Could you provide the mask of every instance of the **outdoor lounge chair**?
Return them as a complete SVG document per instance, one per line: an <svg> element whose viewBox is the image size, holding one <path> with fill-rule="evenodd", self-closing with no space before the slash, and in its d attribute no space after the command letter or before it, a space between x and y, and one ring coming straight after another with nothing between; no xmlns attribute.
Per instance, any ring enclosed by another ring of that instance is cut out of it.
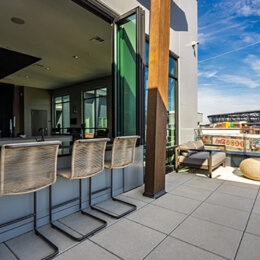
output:
<svg viewBox="0 0 260 260"><path fill-rule="evenodd" d="M180 167L180 166L184 166L192 168L196 168L208 170L208 175L211 179L213 170L221 165L226 166L226 145L208 145L204 146L203 142L200 140L186 143L176 147L175 152L175 169L177 173ZM207 146L214 149L206 149ZM224 151L219 151L220 148Z"/></svg>

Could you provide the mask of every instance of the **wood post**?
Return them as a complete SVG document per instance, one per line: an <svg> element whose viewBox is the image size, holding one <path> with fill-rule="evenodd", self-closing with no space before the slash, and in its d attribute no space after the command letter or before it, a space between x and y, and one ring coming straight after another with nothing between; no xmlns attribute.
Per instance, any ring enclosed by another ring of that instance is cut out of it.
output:
<svg viewBox="0 0 260 260"><path fill-rule="evenodd" d="M166 152L166 136L167 114L168 88L169 53L170 18L171 0L151 0L150 25L150 40L149 63L148 92L148 103L147 126L146 164L145 189L144 195L151 197L158 197L165 193L165 174Z"/></svg>

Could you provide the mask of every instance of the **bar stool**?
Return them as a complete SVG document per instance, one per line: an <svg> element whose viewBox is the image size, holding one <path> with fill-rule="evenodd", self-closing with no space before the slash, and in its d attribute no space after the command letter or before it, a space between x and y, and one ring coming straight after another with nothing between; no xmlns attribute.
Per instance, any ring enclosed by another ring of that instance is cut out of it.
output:
<svg viewBox="0 0 260 260"><path fill-rule="evenodd" d="M14 144L7 144L2 146L1 153L0 190L0 196L19 195L34 193L33 199L34 213L30 215L4 223L0 227L2 227L19 222L28 218L33 217L33 229L36 235L38 236L54 250L53 253L43 258L44 259L50 259L58 254L58 247L50 241L42 234L37 230L37 194L36 192L49 186L50 186L56 182L58 148L61 143L57 141L52 142L37 142Z"/></svg>
<svg viewBox="0 0 260 260"><path fill-rule="evenodd" d="M118 219L136 210L136 205L127 202L116 198L113 195L113 169L123 169L123 191L125 191L125 175L124 168L131 165L134 161L135 157L135 148L137 140L140 136L123 136L119 137L116 137L113 142L112 150L111 159L110 161L105 161L105 168L111 170L111 185L110 187L91 193L91 177L90 180L90 205L92 209L99 211L105 214L114 218ZM122 204L124 204L130 207L130 209L120 214L113 213L109 210L106 210L98 206L98 204L92 205L92 195L100 192L105 190L110 188L110 195L113 201L116 201Z"/></svg>
<svg viewBox="0 0 260 260"><path fill-rule="evenodd" d="M52 220L52 207L50 207L50 212L51 226L56 229L73 239L79 241L83 240L97 232L102 229L106 227L107 223L106 221L88 213L82 210L82 179L89 178L96 175L104 170L104 160L106 145L108 138L98 138L94 139L83 139L75 141L73 145L72 153L72 157L71 168L69 168L58 170L58 175L69 180L79 179L79 212L84 215L96 220L102 224L86 234L79 237L75 236L67 231L63 228L55 224ZM50 193L50 199L52 196L52 189L51 185L49 189ZM61 204L64 205L72 201L68 201ZM57 208L57 206L54 207Z"/></svg>

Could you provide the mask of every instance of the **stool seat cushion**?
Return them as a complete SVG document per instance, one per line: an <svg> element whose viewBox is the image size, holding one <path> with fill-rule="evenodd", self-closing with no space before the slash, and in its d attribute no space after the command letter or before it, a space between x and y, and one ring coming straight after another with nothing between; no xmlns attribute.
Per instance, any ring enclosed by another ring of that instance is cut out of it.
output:
<svg viewBox="0 0 260 260"><path fill-rule="evenodd" d="M244 160L243 160L240 165L240 170L243 175L248 178L251 179L255 180L260 181L260 159L253 158L249 158Z"/></svg>
<svg viewBox="0 0 260 260"><path fill-rule="evenodd" d="M58 175L62 177L67 179L71 179L71 168L65 168L63 169L58 169L57 174L58 172Z"/></svg>

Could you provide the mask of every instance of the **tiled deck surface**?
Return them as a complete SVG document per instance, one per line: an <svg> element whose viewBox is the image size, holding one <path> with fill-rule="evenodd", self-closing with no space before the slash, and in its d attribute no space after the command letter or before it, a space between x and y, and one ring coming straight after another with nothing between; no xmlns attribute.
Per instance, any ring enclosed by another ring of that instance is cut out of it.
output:
<svg viewBox="0 0 260 260"><path fill-rule="evenodd" d="M224 168L220 167L214 173L214 178L210 179L195 173L172 173L167 175L167 194L156 200L142 196L143 186L120 196L120 197L134 203L138 206L138 210L122 219L118 220L103 216L108 222L108 227L90 238L80 243L75 242L47 226L41 228L45 235L60 247L60 253L56 260L69 259L150 259L178 259L182 260L201 259L211 260L216 259L244 259L249 260L260 259L260 203L259 182L250 181L240 176L238 171L230 167ZM39 242L31 232L0 245L0 260L16 259L15 255L27 260L40 258L48 254L48 249ZM95 213L100 216L100 213Z"/></svg>

